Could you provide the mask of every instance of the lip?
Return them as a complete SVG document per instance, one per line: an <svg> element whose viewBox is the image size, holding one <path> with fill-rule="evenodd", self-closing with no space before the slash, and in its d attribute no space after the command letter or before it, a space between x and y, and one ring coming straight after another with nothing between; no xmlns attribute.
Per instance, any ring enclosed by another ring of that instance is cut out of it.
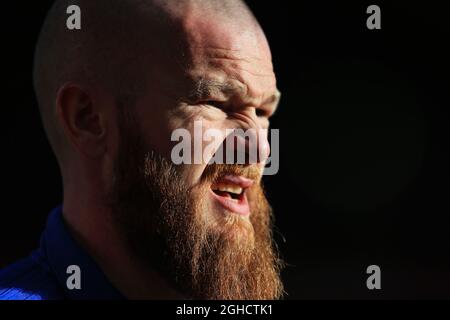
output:
<svg viewBox="0 0 450 320"><path fill-rule="evenodd" d="M245 178L240 176L226 175L220 179L220 182L228 182L236 185L244 189L241 196L236 200L221 196L215 193L211 187L210 191L213 197L222 207L234 213L244 216L250 216L250 210L246 193L246 189L250 187L253 183L253 180Z"/></svg>

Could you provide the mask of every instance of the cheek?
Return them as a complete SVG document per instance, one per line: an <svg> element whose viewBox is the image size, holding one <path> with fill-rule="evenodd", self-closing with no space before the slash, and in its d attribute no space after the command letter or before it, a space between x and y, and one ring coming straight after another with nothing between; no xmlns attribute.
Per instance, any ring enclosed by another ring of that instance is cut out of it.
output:
<svg viewBox="0 0 450 320"><path fill-rule="evenodd" d="M171 135L171 131L168 123L162 120L158 121L145 119L137 119L136 125L139 130L139 137L142 141L143 145L148 147L149 151L154 151L167 159L170 159L170 152L172 147L170 139Z"/></svg>
<svg viewBox="0 0 450 320"><path fill-rule="evenodd" d="M178 140L173 142L173 147L177 146L177 151L173 154L178 155L179 148L181 148L190 155L187 157L183 157L184 163L182 166L182 171L185 178L189 185L196 185L201 179L202 174L206 166L216 151L221 145L225 136L225 122L221 120L213 120L200 114L173 121L171 126L175 129L182 129L183 135L177 135Z"/></svg>
<svg viewBox="0 0 450 320"><path fill-rule="evenodd" d="M202 225L207 226L213 225L217 223L216 219L211 213L215 208L214 204L208 194L210 191L209 185L206 183L202 183L196 185L191 189L190 200L193 205L193 209L194 209L192 213L196 222Z"/></svg>
<svg viewBox="0 0 450 320"><path fill-rule="evenodd" d="M172 132L177 125L176 118L172 116L169 106L173 104L173 102L168 100L145 97L138 102L134 109L134 114L136 125L138 128L142 139L145 145L152 149L166 158L170 160L170 154L172 147L171 136Z"/></svg>

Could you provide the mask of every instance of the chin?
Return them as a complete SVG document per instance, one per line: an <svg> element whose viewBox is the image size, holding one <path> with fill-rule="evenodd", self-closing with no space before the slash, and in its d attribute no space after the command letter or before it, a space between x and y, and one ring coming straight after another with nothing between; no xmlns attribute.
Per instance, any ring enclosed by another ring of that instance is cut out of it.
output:
<svg viewBox="0 0 450 320"><path fill-rule="evenodd" d="M228 242L231 244L236 244L253 247L254 243L254 229L252 224L248 216L245 216L228 211L221 209L223 210L214 210L219 212L211 213L215 216L214 221L210 226L210 231L214 234L219 237L224 241Z"/></svg>

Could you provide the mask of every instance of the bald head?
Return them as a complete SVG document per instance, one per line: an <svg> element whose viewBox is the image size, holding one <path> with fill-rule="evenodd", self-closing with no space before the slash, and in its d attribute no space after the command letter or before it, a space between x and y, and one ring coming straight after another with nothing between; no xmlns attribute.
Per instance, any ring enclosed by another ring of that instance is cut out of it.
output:
<svg viewBox="0 0 450 320"><path fill-rule="evenodd" d="M241 0L57 0L47 16L37 46L35 58L34 83L45 128L62 170L64 194L64 215L67 222L97 257L102 269L126 296L151 296L159 286L147 265L159 260L158 252L167 252L170 257L167 269L176 273L167 276L174 281L186 277L176 287L193 297L240 298L278 298L281 289L276 255L271 251L270 212L259 183L264 161L261 157L245 166L211 166L207 158L220 151L219 142L208 144L204 135L197 132L221 132L220 145L228 144L225 138L228 130L258 130L258 137L245 142L244 147L264 155L269 153L267 129L279 97L268 44L263 32L252 14ZM172 155L175 148L174 134L181 131L188 134L185 154L194 153L198 145L206 157L198 163L175 164ZM77 4L81 10L81 30L68 30L66 26L67 8ZM237 205L231 205L232 199L214 189L222 183L235 185L242 191ZM253 190L244 194L242 183Z"/></svg>
<svg viewBox="0 0 450 320"><path fill-rule="evenodd" d="M181 73L196 58L191 56L189 48L195 42L201 43L206 31L213 32L216 25L221 24L241 32L249 27L253 30L259 30L257 22L243 2L239 0L123 0L119 1L105 0L88 1L84 0L57 0L46 17L36 48L34 68L34 84L44 125L51 144L61 163L66 143L62 129L57 119L56 104L58 92L65 83L71 82L87 88L93 87L110 92L118 99L129 101L146 90L148 82L152 80L151 73L163 68ZM82 30L68 30L66 26L67 7L74 4L81 7ZM160 64L171 56L171 63ZM219 37L221 41L228 41L227 37Z"/></svg>

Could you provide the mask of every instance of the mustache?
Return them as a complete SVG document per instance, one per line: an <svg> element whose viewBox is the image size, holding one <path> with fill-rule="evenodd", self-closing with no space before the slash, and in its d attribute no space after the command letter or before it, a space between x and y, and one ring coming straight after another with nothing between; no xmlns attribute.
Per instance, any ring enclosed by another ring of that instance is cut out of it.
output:
<svg viewBox="0 0 450 320"><path fill-rule="evenodd" d="M222 177L226 175L232 175L241 176L245 178L253 180L257 183L261 182L262 176L262 170L259 166L255 165L231 164L208 164L205 169L202 176L202 180L205 182L214 182L218 180Z"/></svg>

